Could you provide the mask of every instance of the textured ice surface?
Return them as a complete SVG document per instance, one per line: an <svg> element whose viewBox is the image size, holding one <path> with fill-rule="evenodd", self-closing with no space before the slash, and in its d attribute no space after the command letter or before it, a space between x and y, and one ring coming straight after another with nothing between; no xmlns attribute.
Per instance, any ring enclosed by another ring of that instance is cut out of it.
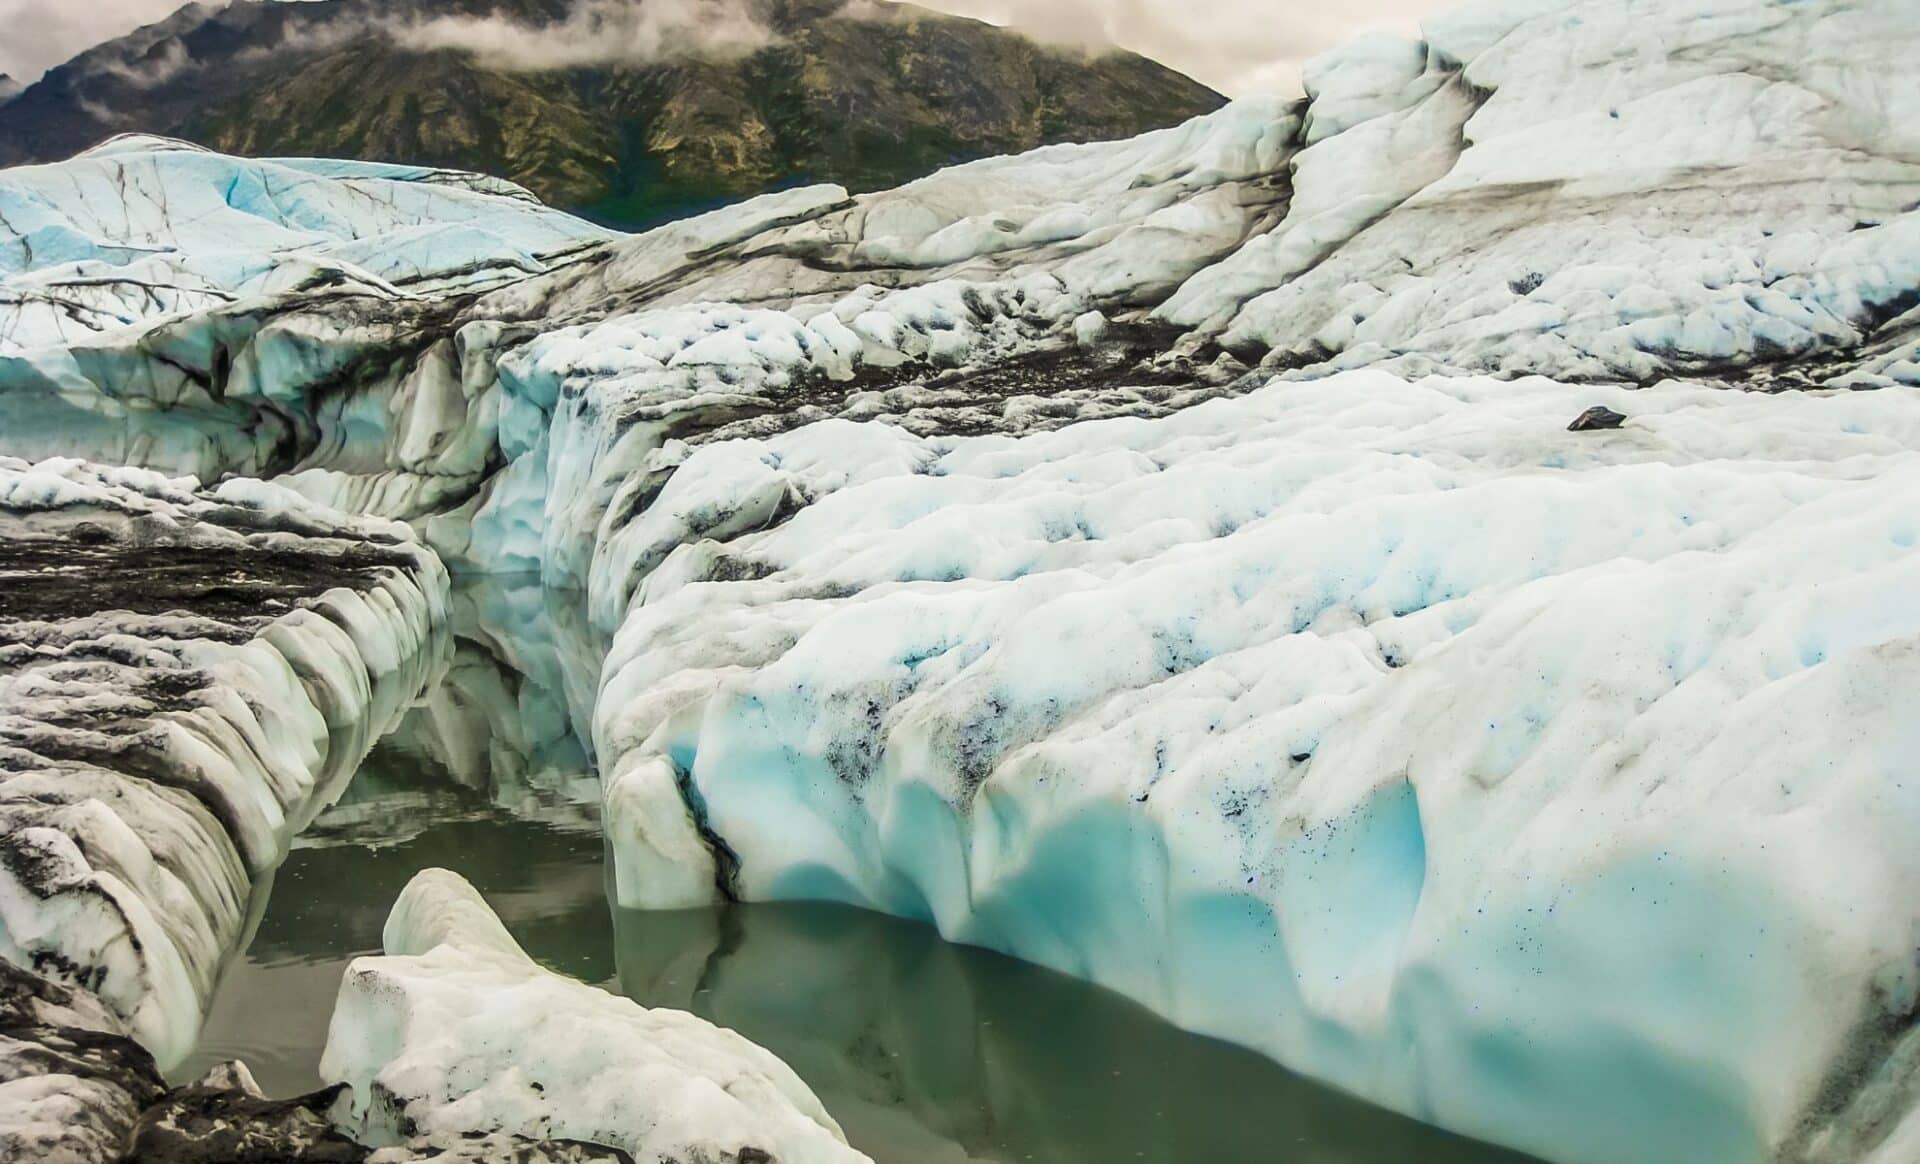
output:
<svg viewBox="0 0 1920 1164"><path fill-rule="evenodd" d="M542 1138L576 1139L618 1147L640 1160L786 1161L795 1164L862 1161L803 1082L777 1058L738 1035L681 1011L655 1010L540 968L524 953L474 889L455 874L431 869L417 876L396 903L384 935L385 956L356 960L344 978L321 1068L324 1077L351 1085L353 1131L367 1143L380 1144L419 1134L454 1136L503 1132Z"/></svg>
<svg viewBox="0 0 1920 1164"><path fill-rule="evenodd" d="M32 973L0 958L0 1159L78 1164L118 1161L142 1110L165 1088L151 1057L129 1037L124 1025L87 991Z"/></svg>
<svg viewBox="0 0 1920 1164"><path fill-rule="evenodd" d="M368 749L443 667L446 572L401 526L323 511L271 484L238 480L211 491L149 471L0 458L0 893L0 957L95 994L165 1066L189 1050L221 961L240 937L254 880L278 864L292 836L334 795Z"/></svg>
<svg viewBox="0 0 1920 1164"><path fill-rule="evenodd" d="M66 164L9 170L0 185L0 412L14 454L73 454L202 474L280 475L325 502L434 525L435 545L479 565L550 569L552 581L582 584L577 535L598 525L608 498L675 429L768 425L845 413L962 431L1022 428L1065 413L1178 407L1192 396L1140 400L1153 375L1064 397L1058 384L928 385L927 380L1089 337L1076 320L1150 315L1165 328L1159 372L1238 374L1219 349L1299 375L1364 364L1651 383L1673 372L1771 384L1916 382L1914 305L1920 278L1920 141L1906 69L1920 33L1903 1L1567 0L1481 4L1433 22L1423 42L1369 36L1311 65L1303 106L1253 100L1129 142L1063 146L954 168L893 191L850 199L836 186L793 190L635 237L616 239L488 180L398 167L310 161L240 162L149 138L123 139ZM580 416L596 431L559 441Z"/></svg>
<svg viewBox="0 0 1920 1164"><path fill-rule="evenodd" d="M67 453L217 475L269 476L338 507L408 519L454 564L526 571L586 594L585 640L617 635L598 687L555 654L520 757L590 705L622 900L661 905L734 894L855 900L1115 986L1175 1018L1442 1125L1571 1160L1900 1159L1913 1143L1920 979L1909 687L1920 348L1920 23L1902 0L1496 0L1432 21L1419 42L1370 36L1310 66L1306 103L1248 102L1142 139L980 162L860 199L831 186L791 191L639 236L612 239L478 179L331 163L243 163L142 141L0 180L60 205L2 225L0 453ZM482 770L460 724L510 697L480 666L415 724L449 769ZM324 230L227 206L232 180L290 173L344 223ZM161 175L168 204L205 206L223 234L157 219L167 238L113 234L115 199L147 230L154 198L111 177ZM1594 404L1630 418L1618 432L1566 432ZM412 210L334 195L374 183Z"/></svg>
<svg viewBox="0 0 1920 1164"><path fill-rule="evenodd" d="M65 164L6 171L0 190L32 211L8 215L17 271L0 273L0 447L21 456L78 455L198 474L274 476L329 505L415 521L453 558L509 570L544 564L528 530L567 516L586 522L644 441L636 435L569 515L542 513L542 499L568 485L546 462L580 455L548 434L581 413L650 432L766 417L829 415L845 407L857 372L902 368L899 383L1069 339L1072 321L1093 307L1147 306L1237 245L1271 215L1293 117L1277 104L1255 102L1129 143L1065 147L958 168L913 188L852 201L837 186L788 191L619 241L484 180L347 163L238 161L149 139L128 139ZM870 417L976 404L962 391L943 400L908 394L859 402ZM984 393L997 415L1004 385ZM554 581L584 582L557 566Z"/></svg>
<svg viewBox="0 0 1920 1164"><path fill-rule="evenodd" d="M549 270L610 237L606 232L542 206L506 182L428 170L342 162L239 160L160 139L124 137L64 163L0 171L0 420L6 452L31 458L72 455L201 476L295 474L305 492L354 510L407 518L459 504L487 474L493 450L491 376L484 374L489 329L461 335L453 317L459 303L503 281Z"/></svg>
<svg viewBox="0 0 1920 1164"><path fill-rule="evenodd" d="M1091 311L1144 307L1237 246L1273 214L1286 140L1299 120L1277 102L1246 102L1213 116L1125 143L1059 147L957 167L916 184L849 202L834 188L790 194L620 242L605 263L583 263L494 292L473 307L477 314L513 315L539 303L550 319L586 314L588 321L550 329L499 358L501 456L509 463L462 535L449 520L436 530L436 542L493 568L538 569L556 586L585 587L594 531L611 528L683 440L762 435L835 414L923 430L1023 430L1106 413L1162 413L1218 390L1231 377L1133 368L1143 353L1164 353L1172 336L1111 338L1103 351L1082 352L1073 325ZM1084 356L1078 375L1063 375L1022 362Z"/></svg>
<svg viewBox="0 0 1920 1164"><path fill-rule="evenodd" d="M1185 286L1160 312L1169 319L1224 331L1228 344L1276 348L1288 362L1354 365L1398 358L1409 366L1643 381L1669 372L1738 369L1766 379L1769 363L1871 347L1888 318L1912 306L1920 257L1920 96L1903 70L1920 41L1920 23L1904 0L1787 3L1770 0L1567 0L1479 4L1429 23L1423 78L1417 51L1376 37L1310 67L1309 147L1291 157L1296 201L1285 223ZM1813 383L1846 373L1846 363L1783 370ZM1915 382L1907 369L1874 380Z"/></svg>
<svg viewBox="0 0 1920 1164"><path fill-rule="evenodd" d="M19 308L4 334L4 344L19 349L82 341L112 324L148 320L238 298L287 291L321 276L430 288L541 267L539 258L611 236L539 203L510 183L468 175L380 164L293 159L262 161L229 158L174 140L135 136L115 139L62 164L13 168L0 181L0 211L8 225L0 266Z"/></svg>
<svg viewBox="0 0 1920 1164"><path fill-rule="evenodd" d="M1192 1028L1259 1047L1308 1072L1438 1123L1565 1160L1752 1159L1809 1148L1878 1071L1887 1107L1911 1105L1919 875L1920 786L1912 781L1916 551L1912 490L1920 487L1920 402L1905 392L1768 397L1676 384L1641 391L1367 373L1274 386L1156 420L1113 420L1022 438L933 439L839 422L693 451L633 529L671 520L682 499L738 492L749 464L815 499L777 529L680 546L645 578L607 666L597 727L621 902L650 907L714 898L826 897L881 908L1117 988ZM1599 402L1633 418L1615 433L1567 433L1567 421Z"/></svg>

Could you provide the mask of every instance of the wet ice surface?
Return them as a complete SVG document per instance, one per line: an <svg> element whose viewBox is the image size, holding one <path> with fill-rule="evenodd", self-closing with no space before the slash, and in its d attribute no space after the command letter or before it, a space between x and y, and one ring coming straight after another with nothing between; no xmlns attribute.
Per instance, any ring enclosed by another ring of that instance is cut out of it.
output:
<svg viewBox="0 0 1920 1164"><path fill-rule="evenodd" d="M230 1057L245 1058L269 1094L290 1095L320 1086L317 1067L341 974L352 957L377 951L390 905L416 871L433 865L454 869L477 885L527 951L549 968L628 995L646 1006L684 1009L739 1032L785 1059L817 1093L857 1146L882 1164L930 1164L964 1160L1086 1162L1293 1158L1342 1164L1517 1162L1523 1158L1459 1139L1321 1088L1252 1053L1185 1033L1105 990L988 952L946 944L924 927L838 906L783 905L651 914L608 907L600 838L562 812L498 806L490 790L462 787L408 744L391 742L376 751L345 798L280 869L247 954L227 969L198 1051L174 1075L183 1081ZM370 820L384 821L388 842L375 835Z"/></svg>

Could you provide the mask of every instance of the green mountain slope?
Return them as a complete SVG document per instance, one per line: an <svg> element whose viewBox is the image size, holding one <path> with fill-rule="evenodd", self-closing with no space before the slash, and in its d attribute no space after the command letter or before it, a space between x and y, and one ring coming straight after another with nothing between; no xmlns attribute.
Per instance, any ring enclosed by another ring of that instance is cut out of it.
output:
<svg viewBox="0 0 1920 1164"><path fill-rule="evenodd" d="M416 50L390 31L405 21L453 13L500 15L537 30L567 15L563 0L315 0L298 4L240 4L218 10L190 6L166 22L89 52L26 90L0 116L0 163L62 157L114 132L143 131L176 135L236 154L358 157L479 170L516 180L550 202L622 225L644 224L713 202L804 181L836 181L858 190L887 188L958 160L1024 150L1048 142L1129 136L1216 108L1223 99L1202 85L1133 54L1084 55L1042 47L1017 33L908 6L814 0L750 0L770 42L751 53L526 71L455 49Z"/></svg>

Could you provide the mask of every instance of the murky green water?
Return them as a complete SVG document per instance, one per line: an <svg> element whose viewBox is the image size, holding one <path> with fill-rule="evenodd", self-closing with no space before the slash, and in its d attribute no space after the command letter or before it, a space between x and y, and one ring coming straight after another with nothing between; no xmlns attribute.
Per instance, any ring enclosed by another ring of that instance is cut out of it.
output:
<svg viewBox="0 0 1920 1164"><path fill-rule="evenodd" d="M586 813L530 797L459 789L446 770L403 741L377 752L342 806L323 818L280 872L247 955L233 965L220 989L200 1053L179 1074L191 1076L224 1058L245 1057L268 1090L286 1095L319 1087L317 1065L341 972L352 957L377 951L387 909L414 872L433 865L455 869L478 885L528 952L551 968L627 994L645 1005L689 1009L781 1054L810 1083L858 1146L882 1164L982 1161L1080 1164L1293 1161L1315 1164L1491 1164L1521 1159L1438 1132L1312 1085L1253 1053L1183 1033L1114 994L995 954L946 944L922 927L835 906L762 906L657 916L608 909L601 844Z"/></svg>

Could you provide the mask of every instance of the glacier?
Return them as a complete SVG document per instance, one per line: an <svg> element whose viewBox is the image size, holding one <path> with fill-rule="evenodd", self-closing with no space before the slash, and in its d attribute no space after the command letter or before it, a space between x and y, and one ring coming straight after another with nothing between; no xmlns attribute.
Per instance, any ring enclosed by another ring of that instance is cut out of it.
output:
<svg viewBox="0 0 1920 1164"><path fill-rule="evenodd" d="M0 956L25 977L8 980L6 1082L0 1084L0 1145L10 1155L82 1159L117 1158L125 1126L157 1089L157 1074L190 1050L225 956L239 946L260 902L252 891L284 857L292 838L340 791L370 747L444 671L447 572L404 525L327 511L274 484L237 478L212 489L145 469L0 457ZM33 1046L106 1042L125 1047L130 1067L107 1072L82 1101L98 1063L76 1074Z"/></svg>
<svg viewBox="0 0 1920 1164"><path fill-rule="evenodd" d="M390 517L411 518L457 505L487 477L496 402L473 367L485 366L489 335L443 326L465 301L509 279L551 269L608 237L606 232L538 204L522 190L497 180L408 167L298 160L237 163L183 143L136 137L115 139L64 164L13 168L0 177L0 284L0 418L11 454L33 460L67 455L217 480L223 476L277 477L328 505Z"/></svg>
<svg viewBox="0 0 1920 1164"><path fill-rule="evenodd" d="M405 717L409 746L542 812L581 794L544 780L544 755L586 736L622 907L821 897L884 911L1110 986L1163 1014L1420 1119L1559 1161L1908 1161L1920 1147L1920 796L1909 764L1920 389L1920 23L1902 0L1483 0L1405 37L1369 35L1307 67L1305 101L1253 99L1144 138L969 163L879 195L808 186L627 237L557 214L496 180L366 163L230 159L155 138L123 139L59 165L0 171L0 453L36 490L95 489L127 465L214 482L225 497L359 514L433 570L521 575L570 598L558 618L516 598L466 613L453 678ZM183 1044L224 938L197 934L167 966L114 969L104 999L163 1056ZM244 869L263 864L303 815L285 799L238 835ZM553 620L513 685L488 620ZM224 872L162 902L236 895ZM1625 418L1614 430L1568 431L1595 406Z"/></svg>
<svg viewBox="0 0 1920 1164"><path fill-rule="evenodd" d="M1196 1030L1256 1046L1305 1071L1424 1119L1560 1159L1758 1159L1848 1119L1820 1102L1884 1070L1905 1090L1914 1046L1916 813L1905 657L1915 633L1913 526L1920 410L1912 396L1878 393L1786 400L1681 384L1644 390L1350 373L1205 404L1163 420L1098 422L1025 438L953 440L823 496L779 528L682 551L651 575L609 658L596 725L620 901L654 908L713 898L826 898L882 909L1112 987ZM726 452L783 468L875 462L850 426L814 425L759 449L711 448L683 464L654 507L737 472ZM1565 421L1598 398L1635 414L1618 434L1567 433Z"/></svg>

